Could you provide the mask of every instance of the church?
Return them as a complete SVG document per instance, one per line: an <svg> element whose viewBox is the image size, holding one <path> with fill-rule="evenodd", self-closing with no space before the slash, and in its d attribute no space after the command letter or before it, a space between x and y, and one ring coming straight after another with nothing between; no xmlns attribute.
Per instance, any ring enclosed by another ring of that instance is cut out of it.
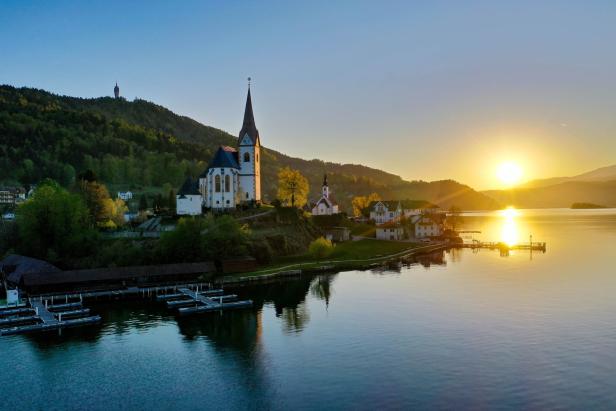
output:
<svg viewBox="0 0 616 411"><path fill-rule="evenodd" d="M312 215L331 215L339 213L339 209L338 205L330 195L330 191L327 179L327 174L325 174L322 186L321 193L321 198L313 205L312 210Z"/></svg>
<svg viewBox="0 0 616 411"><path fill-rule="evenodd" d="M242 128L239 134L236 148L228 146L220 146L206 168L196 181L189 177L178 192L176 199L176 211L178 215L201 215L204 208L216 211L222 211L234 209L240 205L256 206L261 203L260 158L260 138L255 122L252 105L250 87L249 83Z"/></svg>

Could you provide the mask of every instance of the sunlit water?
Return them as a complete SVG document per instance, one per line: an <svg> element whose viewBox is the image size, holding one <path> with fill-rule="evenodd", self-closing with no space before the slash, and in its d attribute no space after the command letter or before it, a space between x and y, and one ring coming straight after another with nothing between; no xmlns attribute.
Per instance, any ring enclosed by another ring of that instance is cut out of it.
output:
<svg viewBox="0 0 616 411"><path fill-rule="evenodd" d="M514 251L503 257L498 250L459 250L422 257L409 264L376 271L348 272L231 290L256 301L255 309L177 319L162 306L140 302L90 306L105 319L100 327L66 331L61 335L14 336L0 338L0 409L356 409L444 409L616 409L616 210L586 211L555 210L523 211L510 218L499 213L465 215L464 228L483 231L474 238L490 241L542 241L547 242L547 253Z"/></svg>

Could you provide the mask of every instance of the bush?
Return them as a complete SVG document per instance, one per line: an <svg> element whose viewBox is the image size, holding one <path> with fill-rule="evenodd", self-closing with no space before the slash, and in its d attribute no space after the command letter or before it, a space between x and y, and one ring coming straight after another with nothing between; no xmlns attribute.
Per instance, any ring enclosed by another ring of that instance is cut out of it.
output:
<svg viewBox="0 0 616 411"><path fill-rule="evenodd" d="M321 259L326 257L330 255L333 251L333 245L331 241L322 237L320 237L310 243L309 248L309 254L313 257L317 259Z"/></svg>

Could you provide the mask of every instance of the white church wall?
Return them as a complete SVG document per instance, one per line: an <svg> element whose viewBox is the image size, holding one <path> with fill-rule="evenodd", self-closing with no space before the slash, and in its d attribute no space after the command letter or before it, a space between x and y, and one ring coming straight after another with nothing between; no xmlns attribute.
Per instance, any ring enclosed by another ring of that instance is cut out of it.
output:
<svg viewBox="0 0 616 411"><path fill-rule="evenodd" d="M226 209L235 208L237 204L239 188L238 173L236 169L230 168L216 168L209 171L207 180L206 189L205 206L209 208L218 209Z"/></svg>
<svg viewBox="0 0 616 411"><path fill-rule="evenodd" d="M200 195L187 195L183 196L176 196L176 213L179 215L200 215L202 212L202 199Z"/></svg>

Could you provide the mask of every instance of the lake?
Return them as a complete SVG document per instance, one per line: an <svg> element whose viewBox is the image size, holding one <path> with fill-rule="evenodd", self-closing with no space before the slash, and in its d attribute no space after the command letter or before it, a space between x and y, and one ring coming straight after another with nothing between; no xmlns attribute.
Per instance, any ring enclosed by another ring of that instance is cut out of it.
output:
<svg viewBox="0 0 616 411"><path fill-rule="evenodd" d="M160 305L126 301L119 304L87 304L104 319L99 327L66 330L61 333L0 338L0 409L315 409L587 409L616 409L616 209L604 210L527 210L465 214L463 228L482 232L468 235L485 241L526 242L530 239L547 242L547 252L513 251L506 257L498 251L462 249L422 256L385 269L314 276L228 290L255 300L255 309L177 318Z"/></svg>

